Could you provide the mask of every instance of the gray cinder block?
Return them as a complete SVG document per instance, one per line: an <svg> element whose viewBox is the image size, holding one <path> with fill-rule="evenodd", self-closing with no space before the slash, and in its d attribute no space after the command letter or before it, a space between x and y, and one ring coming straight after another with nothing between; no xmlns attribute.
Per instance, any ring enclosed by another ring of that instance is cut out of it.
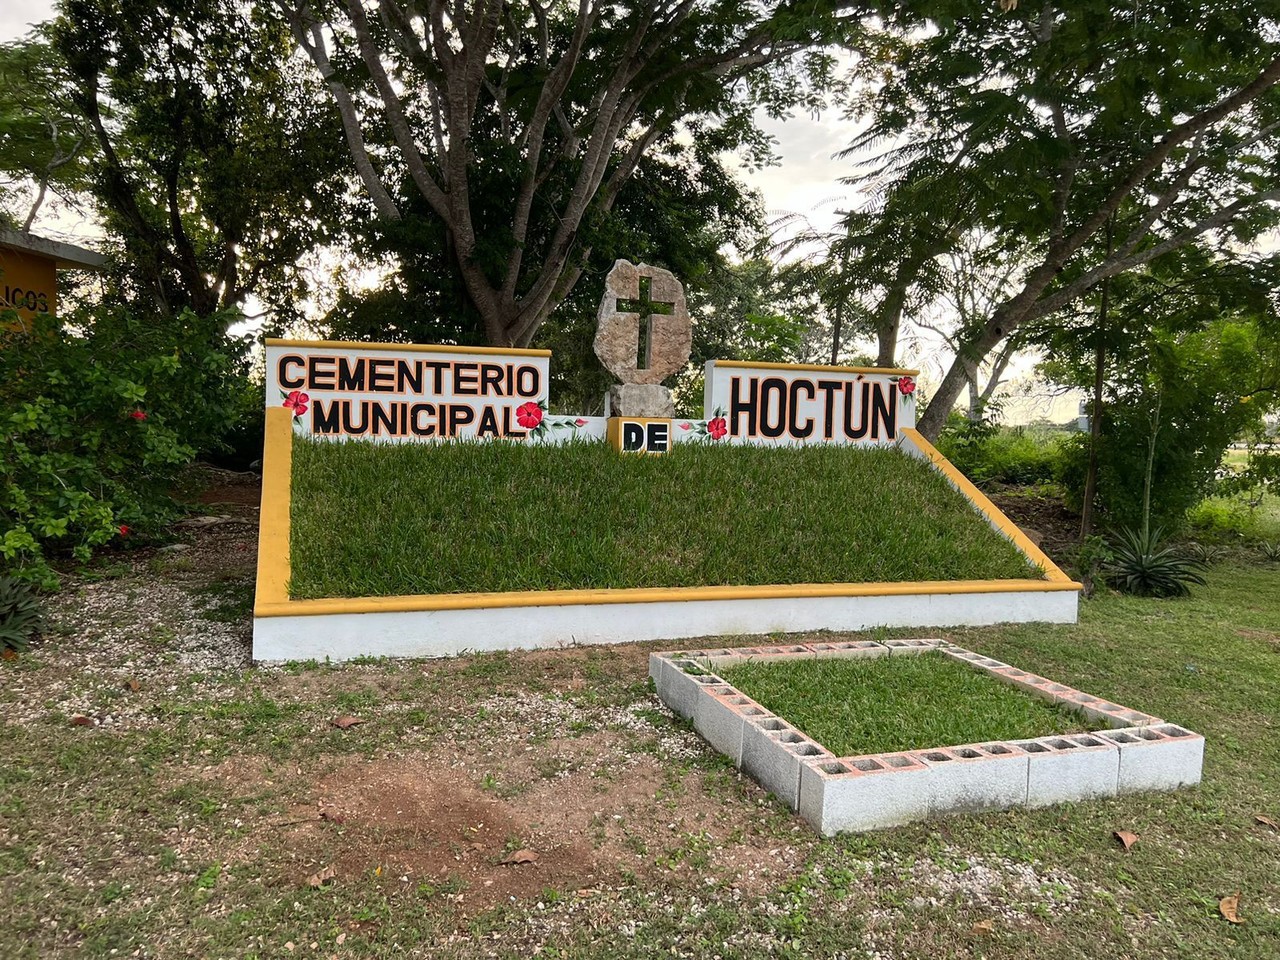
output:
<svg viewBox="0 0 1280 960"><path fill-rule="evenodd" d="M1028 755L1017 746L1007 743L976 744L913 752L912 756L921 761L929 770L930 815L958 812L973 812L1004 809L1025 803L1027 795L1028 773Z"/></svg>
<svg viewBox="0 0 1280 960"><path fill-rule="evenodd" d="M937 639L909 639L905 640L889 640L884 642L884 646L887 647L891 656L907 654L917 654L936 650L944 646L944 641Z"/></svg>
<svg viewBox="0 0 1280 960"><path fill-rule="evenodd" d="M741 770L795 811L798 807L800 770L805 763L822 758L832 757L829 752L777 717L770 716L762 718L747 718L743 730Z"/></svg>
<svg viewBox="0 0 1280 960"><path fill-rule="evenodd" d="M1074 735L1013 741L1029 758L1029 769L1026 804L1031 807L1043 807L1062 802L1102 797L1115 796L1118 788L1119 751L1115 744L1093 734Z"/></svg>
<svg viewBox="0 0 1280 960"><path fill-rule="evenodd" d="M833 642L813 643L808 645L817 658L855 658L888 656L889 648L883 644L872 641L849 641L847 642Z"/></svg>
<svg viewBox="0 0 1280 960"><path fill-rule="evenodd" d="M910 754L894 753L824 760L803 764L800 769L799 814L816 830L826 837L842 832L857 832L896 826L927 817L929 812L931 770Z"/></svg>
<svg viewBox="0 0 1280 960"><path fill-rule="evenodd" d="M1186 785L1197 784L1201 781L1204 747L1204 737L1175 725L1167 724L1102 731L1096 735L1116 744L1120 752L1118 787L1120 794L1148 790L1171 790Z"/></svg>
<svg viewBox="0 0 1280 960"><path fill-rule="evenodd" d="M708 672L697 661L664 659L658 692L659 698L677 715L687 720L692 720L701 686L710 684L727 685L721 678Z"/></svg>
<svg viewBox="0 0 1280 960"><path fill-rule="evenodd" d="M745 724L749 718L762 719L773 715L760 705L730 686L709 686L702 687L694 709L693 721L695 730L716 750L731 759L736 766L742 766L743 733Z"/></svg>

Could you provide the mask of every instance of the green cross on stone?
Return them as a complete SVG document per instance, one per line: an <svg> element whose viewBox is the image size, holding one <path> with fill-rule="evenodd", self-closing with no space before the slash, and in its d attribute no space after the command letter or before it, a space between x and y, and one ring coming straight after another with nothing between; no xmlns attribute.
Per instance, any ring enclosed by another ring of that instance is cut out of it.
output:
<svg viewBox="0 0 1280 960"><path fill-rule="evenodd" d="M651 317L655 315L669 315L673 313L675 302L653 301L651 297L651 281L649 277L639 277L639 300L618 299L617 304L618 311L639 313L639 321L636 369L641 370L648 369L650 362L650 353L652 334Z"/></svg>

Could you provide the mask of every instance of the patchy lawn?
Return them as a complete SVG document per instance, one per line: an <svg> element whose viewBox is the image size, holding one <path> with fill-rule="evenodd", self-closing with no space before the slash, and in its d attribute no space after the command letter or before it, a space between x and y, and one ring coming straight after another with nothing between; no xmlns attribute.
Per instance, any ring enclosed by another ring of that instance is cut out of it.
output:
<svg viewBox="0 0 1280 960"><path fill-rule="evenodd" d="M1104 596L1085 604L1080 626L1022 626L945 632L958 643L1202 731L1208 740L1204 784L1198 789L1055 808L954 818L825 842L723 762L653 698L646 676L647 645L419 661L250 669L247 659L253 554L251 508L230 506L231 520L188 532L188 551L134 556L97 581L78 580L53 604L57 627L35 652L0 667L0 950L6 958L119 957L755 957L1256 958L1275 956L1280 938L1280 833L1254 817L1280 818L1280 566L1218 565L1189 601L1157 601ZM1219 898L1240 892L1241 926L1219 916ZM1114 829L1140 836L1127 854L1111 836ZM364 722L341 731L329 721L346 714ZM537 856L533 863L503 864L522 850Z"/></svg>

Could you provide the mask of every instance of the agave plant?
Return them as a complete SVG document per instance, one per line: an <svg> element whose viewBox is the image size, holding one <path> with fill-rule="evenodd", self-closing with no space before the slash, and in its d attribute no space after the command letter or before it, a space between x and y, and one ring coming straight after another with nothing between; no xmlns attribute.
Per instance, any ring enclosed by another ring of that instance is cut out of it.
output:
<svg viewBox="0 0 1280 960"><path fill-rule="evenodd" d="M1186 552L1190 558L1206 566L1218 563L1226 559L1230 553L1227 547L1221 545L1192 542L1187 545Z"/></svg>
<svg viewBox="0 0 1280 960"><path fill-rule="evenodd" d="M29 584L11 577L0 577L0 651L23 651L29 648L31 640L39 630L42 617L41 605Z"/></svg>
<svg viewBox="0 0 1280 960"><path fill-rule="evenodd" d="M1191 582L1202 585L1206 582L1200 572L1206 565L1204 561L1181 554L1173 548L1162 543L1162 529L1134 530L1125 528L1113 535L1111 547L1112 555L1104 570L1109 583L1123 592L1143 596L1166 597L1187 596Z"/></svg>
<svg viewBox="0 0 1280 960"><path fill-rule="evenodd" d="M1259 544L1259 548L1265 560L1274 562L1280 561L1280 541L1270 542L1263 541Z"/></svg>

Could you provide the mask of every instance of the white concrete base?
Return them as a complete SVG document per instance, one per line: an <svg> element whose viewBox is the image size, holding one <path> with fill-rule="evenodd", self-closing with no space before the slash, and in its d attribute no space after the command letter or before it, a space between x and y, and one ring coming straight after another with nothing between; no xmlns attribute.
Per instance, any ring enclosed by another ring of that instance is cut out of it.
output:
<svg viewBox="0 0 1280 960"><path fill-rule="evenodd" d="M1023 589L998 592L943 593L574 604L566 605L254 617L253 657L256 661L343 660L359 657L433 657L473 652L718 636L748 636L821 630L858 631L881 627L948 627L1030 622L1076 623L1078 598L1076 591Z"/></svg>

